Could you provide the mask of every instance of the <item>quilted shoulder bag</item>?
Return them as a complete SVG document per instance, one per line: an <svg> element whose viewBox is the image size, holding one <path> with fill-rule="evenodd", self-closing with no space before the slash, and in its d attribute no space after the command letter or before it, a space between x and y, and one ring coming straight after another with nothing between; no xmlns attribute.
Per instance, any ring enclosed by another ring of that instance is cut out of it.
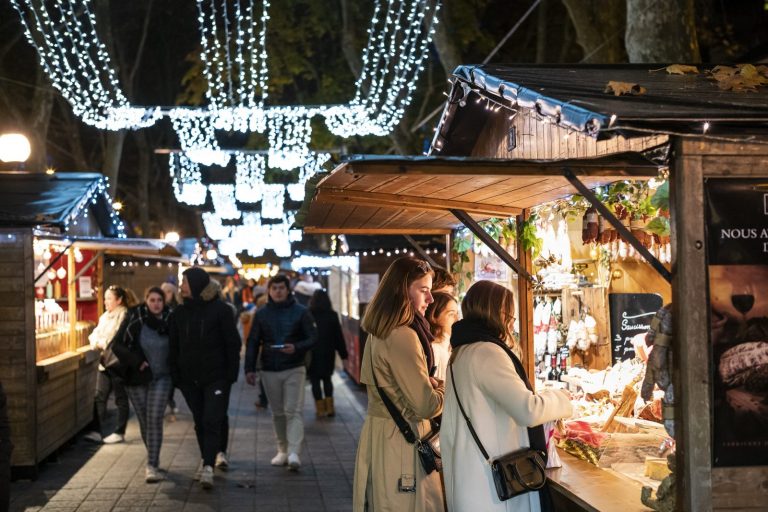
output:
<svg viewBox="0 0 768 512"><path fill-rule="evenodd" d="M521 494L542 489L547 483L545 471L544 452L530 448L522 448L492 459L481 442L469 418L466 413L460 400L456 388L456 381L451 363L449 366L453 383L453 389L460 410L471 434L480 451L490 466L499 501L505 501Z"/></svg>

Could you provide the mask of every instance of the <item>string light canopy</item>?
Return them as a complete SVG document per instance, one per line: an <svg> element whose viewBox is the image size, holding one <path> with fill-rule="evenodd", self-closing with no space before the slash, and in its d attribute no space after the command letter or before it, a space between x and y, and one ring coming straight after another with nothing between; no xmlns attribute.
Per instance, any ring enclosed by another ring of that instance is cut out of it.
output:
<svg viewBox="0 0 768 512"><path fill-rule="evenodd" d="M256 203L262 200L262 191L261 187L264 183L264 178L266 167L266 159L261 155L241 153L235 155L236 163L235 196L237 200L242 203Z"/></svg>
<svg viewBox="0 0 768 512"><path fill-rule="evenodd" d="M214 208L217 214L223 219L239 219L241 214L236 205L235 200L235 186L230 184L212 184L208 186L208 191L210 192Z"/></svg>
<svg viewBox="0 0 768 512"><path fill-rule="evenodd" d="M222 151L216 139L213 123L210 117L204 112L197 110L185 108L177 108L170 111L170 117L175 131L180 141L182 148L189 159L197 163L208 166L213 165L226 166L231 158L229 152Z"/></svg>
<svg viewBox="0 0 768 512"><path fill-rule="evenodd" d="M105 47L98 38L96 30L96 20L90 6L90 0L79 0L48 2L37 2L33 0L11 0L11 4L19 14L27 40L37 51L40 63L54 86L72 107L75 114L87 124L101 129L116 130L151 126L163 115L159 108L142 108L132 107L122 91Z"/></svg>
<svg viewBox="0 0 768 512"><path fill-rule="evenodd" d="M173 153L169 155L169 166L175 198L179 201L191 205L201 205L205 203L207 195L207 188L202 183L202 176L200 168L198 164L190 159L184 154L180 153Z"/></svg>

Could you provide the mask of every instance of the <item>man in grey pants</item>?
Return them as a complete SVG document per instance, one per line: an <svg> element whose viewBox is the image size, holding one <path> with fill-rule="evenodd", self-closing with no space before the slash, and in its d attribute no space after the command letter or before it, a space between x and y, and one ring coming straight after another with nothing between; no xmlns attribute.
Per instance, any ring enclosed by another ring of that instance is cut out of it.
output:
<svg viewBox="0 0 768 512"><path fill-rule="evenodd" d="M288 465L292 471L298 470L301 463L299 455L304 435L304 428L302 415L306 376L305 357L316 341L317 333L315 322L307 308L297 303L290 289L290 282L286 276L280 274L271 278L268 283L268 303L255 314L251 330L247 342L245 365L246 380L251 386L256 384L256 361L261 350L261 377L272 412L273 422L278 444L278 451L271 464L277 466Z"/></svg>

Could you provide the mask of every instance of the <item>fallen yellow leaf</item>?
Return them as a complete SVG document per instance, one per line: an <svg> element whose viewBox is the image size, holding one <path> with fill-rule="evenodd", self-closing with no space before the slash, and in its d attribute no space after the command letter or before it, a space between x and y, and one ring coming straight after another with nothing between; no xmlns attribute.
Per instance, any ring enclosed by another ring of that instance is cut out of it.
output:
<svg viewBox="0 0 768 512"><path fill-rule="evenodd" d="M696 66L687 65L675 64L668 66L665 68L668 74L679 74L681 75L689 73L693 74L697 74L700 72Z"/></svg>
<svg viewBox="0 0 768 512"><path fill-rule="evenodd" d="M612 93L616 96L627 95L639 95L647 93L647 89L637 84L625 82L613 81L609 81L606 86L604 92L608 93Z"/></svg>

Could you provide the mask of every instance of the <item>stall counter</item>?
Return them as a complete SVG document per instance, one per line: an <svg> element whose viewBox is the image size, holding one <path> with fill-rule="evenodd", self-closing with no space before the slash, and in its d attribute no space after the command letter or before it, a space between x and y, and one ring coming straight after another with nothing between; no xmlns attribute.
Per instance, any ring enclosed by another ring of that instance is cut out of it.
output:
<svg viewBox="0 0 768 512"><path fill-rule="evenodd" d="M608 470L599 468L564 451L557 449L562 463L562 468L555 468L546 470L557 509L565 512L578 511L594 512L603 511L644 512L652 510L642 505L640 498L642 485L635 481Z"/></svg>

